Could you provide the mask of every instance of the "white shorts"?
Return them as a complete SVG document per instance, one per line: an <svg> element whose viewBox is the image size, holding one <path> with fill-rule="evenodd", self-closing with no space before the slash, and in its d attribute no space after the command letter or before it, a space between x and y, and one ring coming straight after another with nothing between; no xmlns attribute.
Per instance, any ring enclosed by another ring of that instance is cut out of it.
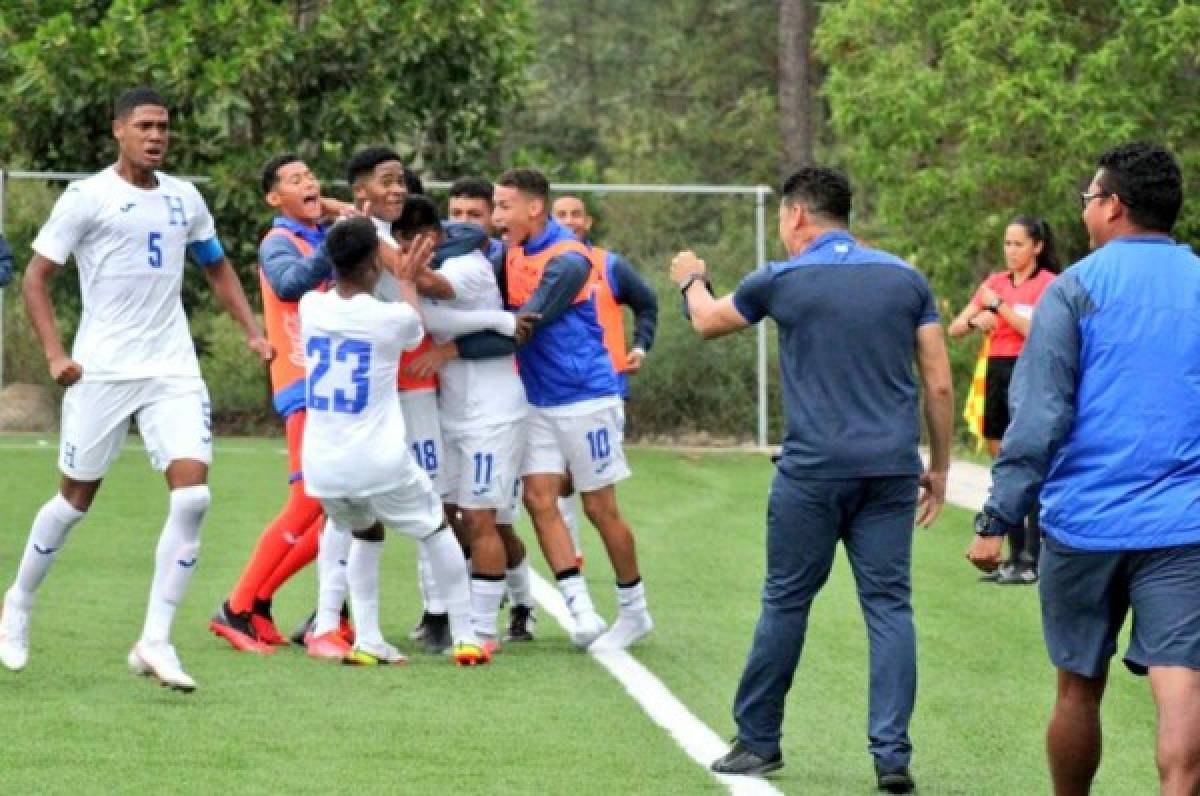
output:
<svg viewBox="0 0 1200 796"><path fill-rule="evenodd" d="M211 464L212 440L209 396L204 382L199 378L163 377L123 381L80 382L67 389L63 398L59 464L63 475L78 481L95 481L103 478L120 451L127 436L131 418L135 418L152 465L156 470L165 471L171 462L186 459Z"/></svg>
<svg viewBox="0 0 1200 796"><path fill-rule="evenodd" d="M592 492L614 484L630 475L623 450L624 413L622 404L618 403L585 414L574 416L554 416L535 408L527 418L527 450L521 475L570 472L575 488L580 492Z"/></svg>
<svg viewBox="0 0 1200 796"><path fill-rule="evenodd" d="M525 448L525 424L521 420L511 423L480 429L446 432L445 459L442 474L445 479L447 500L465 509L505 509L512 501L514 482L518 481Z"/></svg>
<svg viewBox="0 0 1200 796"><path fill-rule="evenodd" d="M421 390L407 391L403 390L398 393L404 419L409 449L418 465L427 473L438 495L448 495L448 489L443 483L444 461L445 455L443 437L438 413L437 394L435 390Z"/></svg>
<svg viewBox="0 0 1200 796"><path fill-rule="evenodd" d="M365 497L341 498L319 498L325 514L339 528L349 531L366 530L378 520L397 531L419 540L427 538L441 527L445 522L441 499L435 492L427 475L415 466L402 475L403 481L393 489Z"/></svg>

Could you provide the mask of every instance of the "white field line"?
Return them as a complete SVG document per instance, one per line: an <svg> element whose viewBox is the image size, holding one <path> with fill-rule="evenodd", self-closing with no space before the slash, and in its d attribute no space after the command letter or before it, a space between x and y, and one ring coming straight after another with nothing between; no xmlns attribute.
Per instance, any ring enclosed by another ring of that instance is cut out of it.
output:
<svg viewBox="0 0 1200 796"><path fill-rule="evenodd" d="M679 746L696 762L707 770L711 762L729 751L730 746L686 708L656 676L624 650L591 652L594 658L618 680L655 723L666 729ZM544 610L569 632L574 628L574 623L561 593L538 574L530 571L534 596ZM782 794L780 790L764 779L713 774L735 796L760 796Z"/></svg>

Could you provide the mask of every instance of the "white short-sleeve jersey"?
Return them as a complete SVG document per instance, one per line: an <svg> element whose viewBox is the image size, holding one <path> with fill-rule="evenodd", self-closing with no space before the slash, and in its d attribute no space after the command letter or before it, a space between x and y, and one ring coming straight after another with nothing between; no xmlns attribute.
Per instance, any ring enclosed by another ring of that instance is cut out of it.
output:
<svg viewBox="0 0 1200 796"><path fill-rule="evenodd" d="M157 172L157 187L145 190L126 181L111 167L88 178L69 184L33 243L33 251L62 266L74 254L79 276L82 301L82 313L71 356L82 365L84 381L112 381L164 376L200 377L200 372L180 297L187 244L215 239L214 223L202 197L192 184Z"/></svg>
<svg viewBox="0 0 1200 796"><path fill-rule="evenodd" d="M514 422L525 416L528 410L525 392L516 367L514 356L474 360L455 359L449 362L439 372L439 404L443 428L458 431L477 429ZM481 252L472 250L469 254L447 258L438 271L454 288L456 298L449 300L422 299L422 303L460 311L503 310L503 302L492 265ZM448 339L433 333L435 342L442 343Z"/></svg>
<svg viewBox="0 0 1200 796"><path fill-rule="evenodd" d="M307 414L302 447L302 463L307 493L318 498L364 497L392 489L405 479L408 468L416 466L404 442L405 428L396 388L398 362L403 351L417 347L424 333L417 312L404 303L384 303L364 293L345 300L332 290L327 293L309 292L299 303L302 340L306 356L306 398Z"/></svg>

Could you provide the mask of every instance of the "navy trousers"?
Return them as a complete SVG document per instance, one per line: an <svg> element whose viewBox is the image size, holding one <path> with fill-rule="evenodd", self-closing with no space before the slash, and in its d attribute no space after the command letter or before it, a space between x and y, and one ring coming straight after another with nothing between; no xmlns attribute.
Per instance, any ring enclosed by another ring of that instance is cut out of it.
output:
<svg viewBox="0 0 1200 796"><path fill-rule="evenodd" d="M802 650L812 601L830 574L838 540L843 541L854 576L869 638L870 674L869 688L868 749L880 765L888 769L910 764L911 750L908 728L914 705L916 686L916 643L911 604L911 551L918 483L916 477L886 477L833 480L793 478L777 473L770 491L767 519L767 573L762 595L762 610L735 700L734 715L741 743L766 757L779 751L785 703Z"/></svg>

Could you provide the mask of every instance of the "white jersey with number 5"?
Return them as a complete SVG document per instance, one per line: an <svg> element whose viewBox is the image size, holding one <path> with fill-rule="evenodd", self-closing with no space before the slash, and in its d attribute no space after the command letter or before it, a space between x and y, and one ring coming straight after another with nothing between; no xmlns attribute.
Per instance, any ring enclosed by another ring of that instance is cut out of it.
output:
<svg viewBox="0 0 1200 796"><path fill-rule="evenodd" d="M414 349L425 334L416 311L405 303L384 303L365 293L346 299L332 292L306 294L299 303L302 339L306 355L307 407L302 459L306 491L317 498L364 497L395 488L408 468L416 468L405 443L405 428L396 388L398 362L403 351Z"/></svg>
<svg viewBox="0 0 1200 796"><path fill-rule="evenodd" d="M62 266L73 253L78 268L83 309L71 356L83 366L84 381L113 381L165 376L200 377L200 372L180 297L187 244L215 241L214 223L203 199L193 184L156 172L158 187L143 190L122 179L112 167L69 185L32 245L35 252Z"/></svg>

